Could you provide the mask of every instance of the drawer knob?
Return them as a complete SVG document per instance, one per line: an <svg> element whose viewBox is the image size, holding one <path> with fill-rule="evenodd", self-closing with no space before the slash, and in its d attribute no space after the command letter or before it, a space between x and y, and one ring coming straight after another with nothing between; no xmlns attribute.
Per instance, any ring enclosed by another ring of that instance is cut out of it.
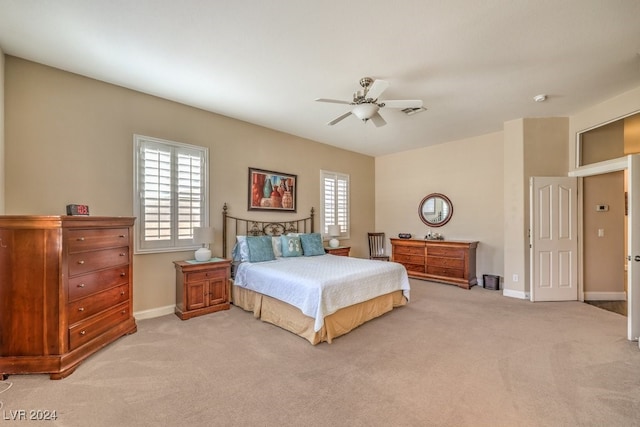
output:
<svg viewBox="0 0 640 427"><path fill-rule="evenodd" d="M125 315L123 314L126 314L126 310L122 310L121 313L121 314Z"/></svg>
<svg viewBox="0 0 640 427"><path fill-rule="evenodd" d="M86 262L84 260L80 260L79 259L78 264L82 265Z"/></svg>
<svg viewBox="0 0 640 427"><path fill-rule="evenodd" d="M124 238L125 238L125 235L123 234L121 234L117 237Z"/></svg>
<svg viewBox="0 0 640 427"><path fill-rule="evenodd" d="M79 312L83 312L85 310L84 307L79 307L78 310Z"/></svg>
<svg viewBox="0 0 640 427"><path fill-rule="evenodd" d="M126 276L126 273L125 272L121 272L120 275L122 277Z"/></svg>
<svg viewBox="0 0 640 427"><path fill-rule="evenodd" d="M85 284L83 283L79 284L76 286L79 288L84 288L85 286Z"/></svg>
<svg viewBox="0 0 640 427"><path fill-rule="evenodd" d="M121 253L118 255L122 256L126 256L126 253Z"/></svg>
<svg viewBox="0 0 640 427"><path fill-rule="evenodd" d="M82 330L81 332L80 330L80 335L85 335L86 334L86 330Z"/></svg>
<svg viewBox="0 0 640 427"><path fill-rule="evenodd" d="M125 291L121 291L120 294L122 296L126 295L125 294Z"/></svg>
<svg viewBox="0 0 640 427"><path fill-rule="evenodd" d="M81 237L77 238L77 241L83 241L86 239L84 237Z"/></svg>

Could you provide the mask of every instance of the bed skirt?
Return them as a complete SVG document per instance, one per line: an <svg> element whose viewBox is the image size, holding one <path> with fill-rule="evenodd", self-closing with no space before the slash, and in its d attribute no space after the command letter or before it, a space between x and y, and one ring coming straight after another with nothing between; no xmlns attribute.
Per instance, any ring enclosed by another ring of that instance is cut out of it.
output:
<svg viewBox="0 0 640 427"><path fill-rule="evenodd" d="M234 305L252 313L257 318L280 327L304 338L314 345L324 341L331 343L333 339L347 333L366 322L382 315L397 307L405 305L407 301L401 290L379 296L367 301L343 308L324 318L324 326L318 332L314 332L314 319L305 315L297 308L287 303L242 287L231 284L231 298Z"/></svg>

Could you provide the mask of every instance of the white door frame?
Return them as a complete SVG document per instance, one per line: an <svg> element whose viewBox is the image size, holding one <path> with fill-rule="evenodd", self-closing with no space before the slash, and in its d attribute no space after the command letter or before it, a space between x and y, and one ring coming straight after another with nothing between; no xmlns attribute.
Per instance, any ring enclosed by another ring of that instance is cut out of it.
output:
<svg viewBox="0 0 640 427"><path fill-rule="evenodd" d="M627 339L637 341L640 334L640 280L633 280L631 263L635 261L629 261L627 293L627 314L628 324ZM640 155L629 155L629 156L597 163L587 166L581 167L569 173L569 176L582 177L597 175L626 170L630 170L632 161L636 163L633 165L640 165ZM633 203L640 208L640 200L635 199L629 194L629 204L628 221L629 235L627 244L631 252L632 227L634 223L633 219L631 203ZM582 275L582 266L584 261L582 257L583 250L582 249L583 242L581 241L579 251L579 263L580 267L579 286L579 294L582 302L584 294ZM579 212L579 225L582 229L583 213L581 209ZM579 203L582 204L582 191L579 195ZM639 173L638 168L634 168L634 172ZM629 252L632 259L636 255ZM629 173L629 182L632 179Z"/></svg>

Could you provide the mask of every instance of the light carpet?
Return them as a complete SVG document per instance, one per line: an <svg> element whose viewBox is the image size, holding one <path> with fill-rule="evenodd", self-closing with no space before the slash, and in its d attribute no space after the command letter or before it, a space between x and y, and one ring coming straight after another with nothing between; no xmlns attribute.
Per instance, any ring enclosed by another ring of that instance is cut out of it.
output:
<svg viewBox="0 0 640 427"><path fill-rule="evenodd" d="M312 346L305 340L272 325L261 322L239 308L182 321L173 315L138 322L138 333L120 339L91 357L66 379L53 381L42 375L12 375L0 388L2 425L25 425L23 421L6 420L16 410L56 410L57 420L36 424L63 426L529 426L636 426L640 424L640 351L637 343L626 341L626 317L579 302L536 303L504 297L498 292L475 287L469 291L448 285L412 280L411 302L329 343Z"/></svg>

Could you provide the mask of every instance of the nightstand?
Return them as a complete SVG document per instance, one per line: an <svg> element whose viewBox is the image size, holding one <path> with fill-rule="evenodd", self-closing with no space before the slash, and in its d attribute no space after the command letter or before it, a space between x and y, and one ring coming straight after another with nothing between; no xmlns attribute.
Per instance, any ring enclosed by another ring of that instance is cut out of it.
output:
<svg viewBox="0 0 640 427"><path fill-rule="evenodd" d="M230 309L229 294L230 260L219 258L204 262L190 261L174 261L176 272L176 301L175 314L182 320L222 310Z"/></svg>
<svg viewBox="0 0 640 427"><path fill-rule="evenodd" d="M340 247L333 248L329 247L325 247L325 249L326 253L334 255L343 256L347 256L348 258L350 251L350 246L338 246Z"/></svg>

